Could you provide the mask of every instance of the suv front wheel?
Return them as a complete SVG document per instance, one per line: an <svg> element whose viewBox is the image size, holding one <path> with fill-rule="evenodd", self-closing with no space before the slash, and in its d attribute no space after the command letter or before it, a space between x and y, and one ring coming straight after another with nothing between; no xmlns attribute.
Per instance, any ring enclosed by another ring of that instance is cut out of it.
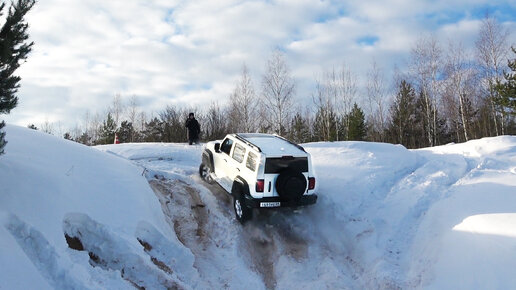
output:
<svg viewBox="0 0 516 290"><path fill-rule="evenodd" d="M209 184L213 184L213 180L211 176L211 172L210 167L206 165L203 163L202 162L199 168L199 172L200 176L203 180Z"/></svg>

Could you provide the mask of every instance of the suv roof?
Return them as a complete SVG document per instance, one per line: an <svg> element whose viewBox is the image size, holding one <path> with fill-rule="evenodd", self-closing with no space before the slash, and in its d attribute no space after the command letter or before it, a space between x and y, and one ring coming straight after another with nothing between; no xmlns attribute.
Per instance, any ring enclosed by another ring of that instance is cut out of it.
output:
<svg viewBox="0 0 516 290"><path fill-rule="evenodd" d="M304 148L281 137L277 135L266 134L260 133L247 133L241 134L234 134L234 136L239 139L243 139L252 144L248 144L267 155L275 155L279 156L288 155L306 155Z"/></svg>

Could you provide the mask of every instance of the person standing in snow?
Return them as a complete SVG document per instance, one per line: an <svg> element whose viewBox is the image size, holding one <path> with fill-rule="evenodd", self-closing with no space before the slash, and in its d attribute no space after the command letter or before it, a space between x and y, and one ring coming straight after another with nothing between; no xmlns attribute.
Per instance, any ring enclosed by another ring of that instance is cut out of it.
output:
<svg viewBox="0 0 516 290"><path fill-rule="evenodd" d="M185 126L188 130L188 133L189 145L196 144L200 143L199 142L200 126L199 122L195 119L194 114L195 113L190 113L188 118L186 121Z"/></svg>

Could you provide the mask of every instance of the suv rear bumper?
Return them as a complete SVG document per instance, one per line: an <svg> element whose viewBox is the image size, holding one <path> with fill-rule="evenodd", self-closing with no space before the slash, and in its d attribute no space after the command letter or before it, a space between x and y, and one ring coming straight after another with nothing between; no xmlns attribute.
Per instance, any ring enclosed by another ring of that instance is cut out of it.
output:
<svg viewBox="0 0 516 290"><path fill-rule="evenodd" d="M267 208L288 207L303 206L307 205L311 205L316 203L318 197L316 194L308 195L303 195L299 200L295 201L291 200L292 201L281 201L279 197L267 197L256 199L246 193L245 200L246 206L252 208ZM264 206L263 202L269 204L269 206ZM279 205L270 205L273 204L278 203L279 201Z"/></svg>

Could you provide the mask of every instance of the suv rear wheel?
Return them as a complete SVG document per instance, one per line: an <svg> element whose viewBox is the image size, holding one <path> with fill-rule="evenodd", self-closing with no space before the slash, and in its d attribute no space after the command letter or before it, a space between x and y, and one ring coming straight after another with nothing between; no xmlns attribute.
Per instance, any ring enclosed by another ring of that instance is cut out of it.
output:
<svg viewBox="0 0 516 290"><path fill-rule="evenodd" d="M236 219L242 224L244 224L244 223L252 218L252 209L246 206L244 200L244 198L241 192L236 192L233 196L233 206L235 214Z"/></svg>

